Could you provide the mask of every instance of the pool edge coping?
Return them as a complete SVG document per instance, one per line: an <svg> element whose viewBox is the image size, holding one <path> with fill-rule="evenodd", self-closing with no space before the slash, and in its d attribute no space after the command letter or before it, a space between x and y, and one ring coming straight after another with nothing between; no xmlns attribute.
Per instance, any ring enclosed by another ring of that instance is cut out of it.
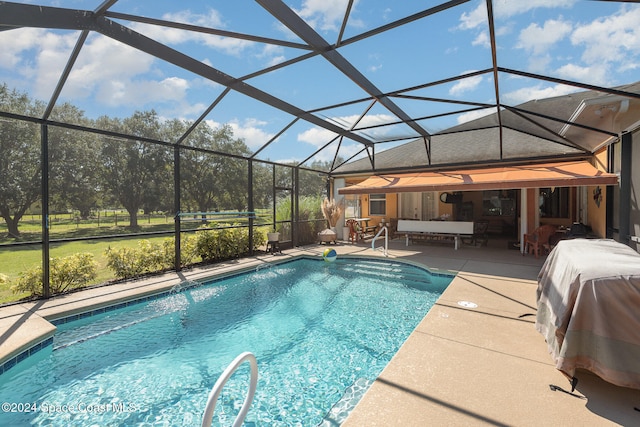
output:
<svg viewBox="0 0 640 427"><path fill-rule="evenodd" d="M186 281L194 281L211 279L220 280L251 271L262 265L279 265L301 259L309 259L318 260L318 256L306 252L276 259L266 258L252 258L242 265L211 266L188 273L175 271L158 276L91 288L54 297L45 301L27 302L10 307L22 307L25 311L5 318L18 317L17 322L8 329L13 329L10 335L16 334L22 327L36 332L30 337L12 344L8 349L4 349L6 342L0 344L0 376L20 362L40 350L46 341L51 346L53 336L57 329L56 325L60 320L89 313L109 311L126 305L139 303L149 299L161 297L175 286ZM409 260L358 254L342 254L341 257L349 259L371 259L379 261L393 261L418 267L437 275L457 275L457 271L431 268L421 263ZM90 293L97 293L102 289L108 289L112 292L86 297ZM91 304L75 305L87 300L92 300ZM127 286L137 282L138 286L133 289ZM34 318L40 323L33 329ZM221 267L223 271L211 271ZM26 314L28 319L21 320ZM47 309L52 313L46 314ZM84 294L85 298L78 298Z"/></svg>

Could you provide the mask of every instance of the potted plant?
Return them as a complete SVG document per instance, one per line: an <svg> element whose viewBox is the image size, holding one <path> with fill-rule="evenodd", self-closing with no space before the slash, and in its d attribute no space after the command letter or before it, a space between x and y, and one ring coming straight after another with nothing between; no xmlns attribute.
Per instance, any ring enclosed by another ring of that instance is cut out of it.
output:
<svg viewBox="0 0 640 427"><path fill-rule="evenodd" d="M325 198L322 203L322 213L324 217L327 221L330 229L335 232L338 220L339 220L344 210L344 199L337 201L334 199L330 200L327 198Z"/></svg>

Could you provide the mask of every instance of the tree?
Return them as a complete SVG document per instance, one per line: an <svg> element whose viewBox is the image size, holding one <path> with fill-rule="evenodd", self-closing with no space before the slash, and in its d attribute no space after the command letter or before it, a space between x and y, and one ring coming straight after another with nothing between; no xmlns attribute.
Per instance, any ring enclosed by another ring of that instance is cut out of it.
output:
<svg viewBox="0 0 640 427"><path fill-rule="evenodd" d="M131 228L138 228L137 213L143 206L150 188L171 188L169 166L172 162L165 147L161 145L134 139L124 140L117 140L111 137L102 137L103 143L101 152L104 169L103 181L106 188L111 191L118 201L127 211L129 215ZM101 128L136 136L162 141L162 126L156 112L152 110L148 112L136 112L129 118L123 120L101 117L98 122Z"/></svg>
<svg viewBox="0 0 640 427"><path fill-rule="evenodd" d="M236 158L225 158L223 168L224 173L220 177L221 185L219 195L220 202L222 206L229 207L239 211L243 211L247 209L248 203L248 161ZM248 157L251 153L243 140L239 139L233 140L229 139L223 141L221 145L222 151Z"/></svg>
<svg viewBox="0 0 640 427"><path fill-rule="evenodd" d="M318 172L314 172L306 170L300 170L299 177L300 196L317 196L319 195L326 196L328 178L323 175L319 175ZM310 166L311 169L326 171L330 169L331 162L314 161Z"/></svg>
<svg viewBox="0 0 640 427"><path fill-rule="evenodd" d="M49 176L51 204L59 210L73 209L80 211L80 217L84 219L89 217L92 209L97 208L100 198L99 192L101 166L99 140L95 134L61 127L50 127L49 134L49 153L50 169ZM58 121L86 126L91 124L89 120L85 118L83 112L70 104L66 103L53 109L52 117Z"/></svg>
<svg viewBox="0 0 640 427"><path fill-rule="evenodd" d="M273 197L272 165L259 162L253 162L253 193L254 209L272 209Z"/></svg>
<svg viewBox="0 0 640 427"><path fill-rule="evenodd" d="M247 161L217 154L209 153L204 150L249 156L250 152L245 143L239 139L234 140L232 128L226 125L214 130L205 123L201 123L187 138L188 145L197 149L182 149L181 154L181 182L183 193L183 199L191 200L200 212L204 212L214 209L220 209L233 208L237 210L244 210L247 205Z"/></svg>
<svg viewBox="0 0 640 427"><path fill-rule="evenodd" d="M27 210L41 198L41 166L40 127L32 123L4 118L0 123L0 214L7 224L9 236L16 238L20 236L18 226L19 222ZM6 85L1 85L0 90L0 109L17 114L32 116L41 115L44 107L41 103L31 101L28 96L8 89Z"/></svg>

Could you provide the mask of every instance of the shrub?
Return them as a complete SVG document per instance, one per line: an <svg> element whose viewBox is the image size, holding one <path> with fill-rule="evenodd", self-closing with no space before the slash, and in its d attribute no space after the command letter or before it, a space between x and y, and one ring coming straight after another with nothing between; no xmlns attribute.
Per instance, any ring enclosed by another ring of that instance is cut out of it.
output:
<svg viewBox="0 0 640 427"><path fill-rule="evenodd" d="M113 248L109 247L105 252L107 259L107 265L114 273L116 277L121 279L137 277L147 273L156 272L165 269L165 251L162 245L158 243L152 243L148 240L139 240L136 248L122 247L124 248Z"/></svg>
<svg viewBox="0 0 640 427"><path fill-rule="evenodd" d="M196 241L196 251L203 261L216 261L236 258L249 253L248 234L248 228L226 228L211 230L202 230L198 231ZM254 250L266 243L266 232L255 229L252 242ZM230 224L220 225L230 227Z"/></svg>
<svg viewBox="0 0 640 427"><path fill-rule="evenodd" d="M175 268L175 251L173 238L168 238L159 243L152 243L147 240L140 240L136 248L115 248L109 247L105 252L107 259L107 265L118 279L134 278L149 273L171 269ZM248 228L225 228L212 230L200 230L196 236L184 236L181 241L181 266L192 265L199 257L204 261L216 261L235 258L249 253L248 234ZM253 245L254 249L266 243L266 232L256 230L253 237Z"/></svg>
<svg viewBox="0 0 640 427"><path fill-rule="evenodd" d="M202 230L197 233L196 247L196 251L203 261L208 261L220 259L221 255L221 246L219 243L220 230Z"/></svg>
<svg viewBox="0 0 640 427"><path fill-rule="evenodd" d="M50 258L50 293L57 294L83 287L96 277L97 273L97 263L94 259L92 253L79 253L73 255L61 258ZM28 292L33 296L43 296L43 285L42 278L43 274L42 267L38 266L20 274L16 282L11 288L14 293Z"/></svg>
<svg viewBox="0 0 640 427"><path fill-rule="evenodd" d="M259 248L260 247L265 245L267 241L267 229L261 230L255 227L253 237L253 249L255 250Z"/></svg>
<svg viewBox="0 0 640 427"><path fill-rule="evenodd" d="M305 196L299 198L298 210L299 214L299 221L297 231L297 239L300 244L309 244L317 241L317 233L326 227L326 222L323 217L322 210L322 196ZM289 220L291 209L291 202L290 198L283 198L278 200L276 211L276 218L277 222ZM278 230L284 235L290 235L290 224L286 223L279 223Z"/></svg>
<svg viewBox="0 0 640 427"><path fill-rule="evenodd" d="M141 260L138 249L125 247L121 248L114 248L108 247L105 252L105 256L107 257L107 267L111 269L117 278L132 278L142 275L145 270L146 266Z"/></svg>
<svg viewBox="0 0 640 427"><path fill-rule="evenodd" d="M197 238L194 236L183 236L180 243L181 266L187 266L193 264L197 258L196 243ZM174 238L167 238L162 241L162 264L165 269L170 269L175 267L175 253Z"/></svg>

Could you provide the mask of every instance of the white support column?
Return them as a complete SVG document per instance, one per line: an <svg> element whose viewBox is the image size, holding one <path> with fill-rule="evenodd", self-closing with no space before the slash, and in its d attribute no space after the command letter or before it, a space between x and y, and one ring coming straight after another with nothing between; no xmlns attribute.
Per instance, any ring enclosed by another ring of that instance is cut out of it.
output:
<svg viewBox="0 0 640 427"><path fill-rule="evenodd" d="M575 216L575 221L580 222L584 224L588 224L588 190L586 186L577 187L576 191L578 199L577 206L578 211Z"/></svg>
<svg viewBox="0 0 640 427"><path fill-rule="evenodd" d="M538 227L540 224L540 188L536 188L532 190L534 190L535 208L534 225L534 229Z"/></svg>
<svg viewBox="0 0 640 427"><path fill-rule="evenodd" d="M520 250L523 254L525 250L524 245L524 235L528 233L528 229L527 225L528 221L527 191L529 191L525 188L522 188L521 190L520 227Z"/></svg>
<svg viewBox="0 0 640 427"><path fill-rule="evenodd" d="M346 187L346 183L344 178L335 178L333 184L333 193L334 191L333 197L336 202L340 202L341 200L345 199L345 195L338 194L338 189ZM345 215L343 210L343 212L337 223L336 228L337 238L343 240L348 236L344 236L343 227L345 223Z"/></svg>

